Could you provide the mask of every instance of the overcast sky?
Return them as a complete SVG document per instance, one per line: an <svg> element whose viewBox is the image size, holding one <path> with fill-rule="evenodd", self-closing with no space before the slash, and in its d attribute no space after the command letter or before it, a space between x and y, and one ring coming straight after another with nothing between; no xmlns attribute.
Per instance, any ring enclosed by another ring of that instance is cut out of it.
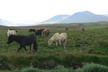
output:
<svg viewBox="0 0 108 72"><path fill-rule="evenodd" d="M26 22L31 23L29 22L34 23L46 20L56 15L62 14L66 14L71 15L75 13L75 12L86 11L90 11L96 14L108 14L108 0L0 0L0 18L6 20L16 23L28 23Z"/></svg>

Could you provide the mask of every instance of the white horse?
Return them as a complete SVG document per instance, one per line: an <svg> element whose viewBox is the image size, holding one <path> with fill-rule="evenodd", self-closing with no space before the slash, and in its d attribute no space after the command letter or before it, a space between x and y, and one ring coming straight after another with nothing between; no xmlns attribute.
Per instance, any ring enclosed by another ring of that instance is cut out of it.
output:
<svg viewBox="0 0 108 72"><path fill-rule="evenodd" d="M48 45L50 45L55 42L57 47L59 41L59 39L58 41L59 33L55 33L48 41Z"/></svg>
<svg viewBox="0 0 108 72"><path fill-rule="evenodd" d="M48 45L51 45L54 41L56 43L56 47L59 43L59 45L64 47L64 51L66 52L67 50L66 49L67 37L67 33L63 33L59 34L60 33L55 33L48 41Z"/></svg>
<svg viewBox="0 0 108 72"><path fill-rule="evenodd" d="M16 31L14 30L10 30L10 28L7 32L7 36L9 37L11 35L16 35Z"/></svg>

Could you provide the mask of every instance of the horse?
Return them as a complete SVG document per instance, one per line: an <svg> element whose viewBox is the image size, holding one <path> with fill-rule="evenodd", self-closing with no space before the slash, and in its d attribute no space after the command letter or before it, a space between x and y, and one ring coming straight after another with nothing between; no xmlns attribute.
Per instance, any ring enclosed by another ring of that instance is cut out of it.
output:
<svg viewBox="0 0 108 72"><path fill-rule="evenodd" d="M59 40L58 38L59 34L60 33L56 33L48 40L48 44L50 47L51 44L55 42L57 47Z"/></svg>
<svg viewBox="0 0 108 72"><path fill-rule="evenodd" d="M36 30L34 29L29 29L29 32L34 32L36 36L42 36L42 33L44 29L41 28Z"/></svg>
<svg viewBox="0 0 108 72"><path fill-rule="evenodd" d="M82 31L85 31L85 28L82 28Z"/></svg>
<svg viewBox="0 0 108 72"><path fill-rule="evenodd" d="M50 33L51 32L47 29L44 29L42 33L44 35L42 36L47 36L48 37Z"/></svg>
<svg viewBox="0 0 108 72"><path fill-rule="evenodd" d="M36 30L34 29L29 29L28 33L29 32L34 32Z"/></svg>
<svg viewBox="0 0 108 72"><path fill-rule="evenodd" d="M44 28L41 28L37 30L35 34L41 36L42 36L42 32L44 31Z"/></svg>
<svg viewBox="0 0 108 72"><path fill-rule="evenodd" d="M68 28L65 28L65 30L68 30Z"/></svg>
<svg viewBox="0 0 108 72"><path fill-rule="evenodd" d="M45 28L40 28L37 30L39 30L43 31L44 29Z"/></svg>
<svg viewBox="0 0 108 72"><path fill-rule="evenodd" d="M66 48L67 38L67 33L63 33L59 34L60 33L55 33L48 41L48 45L51 45L54 41L56 43L56 47L59 43L59 45L64 47L64 51L66 52Z"/></svg>
<svg viewBox="0 0 108 72"><path fill-rule="evenodd" d="M27 50L25 46L29 45L30 47L30 52L31 50L31 46L33 43L33 48L36 52L37 50L37 43L36 38L34 34L31 34L27 36L22 36L14 35L10 35L8 38L7 44L11 44L14 40L15 41L20 44L20 46L17 51L17 52L21 51L19 50L23 48L27 51Z"/></svg>
<svg viewBox="0 0 108 72"><path fill-rule="evenodd" d="M17 31L14 29L8 29L7 34L8 38L10 35L16 35Z"/></svg>

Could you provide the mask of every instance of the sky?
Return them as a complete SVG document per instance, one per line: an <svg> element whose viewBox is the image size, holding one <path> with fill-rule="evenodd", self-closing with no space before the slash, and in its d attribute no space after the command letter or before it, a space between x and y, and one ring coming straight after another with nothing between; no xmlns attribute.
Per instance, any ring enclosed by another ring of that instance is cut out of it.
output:
<svg viewBox="0 0 108 72"><path fill-rule="evenodd" d="M65 14L71 15L77 12L86 11L90 11L96 14L108 14L108 0L0 0L0 19L2 19L15 23L33 24L37 23L38 22L44 21L56 15Z"/></svg>

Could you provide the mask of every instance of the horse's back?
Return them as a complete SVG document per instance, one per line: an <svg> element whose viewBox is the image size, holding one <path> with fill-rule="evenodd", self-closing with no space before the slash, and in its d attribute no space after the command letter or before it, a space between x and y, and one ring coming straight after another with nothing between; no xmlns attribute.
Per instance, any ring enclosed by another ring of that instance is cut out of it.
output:
<svg viewBox="0 0 108 72"><path fill-rule="evenodd" d="M59 33L55 33L52 37L56 37L59 36Z"/></svg>
<svg viewBox="0 0 108 72"><path fill-rule="evenodd" d="M53 40L57 40L59 36L59 33L55 33L51 38Z"/></svg>
<svg viewBox="0 0 108 72"><path fill-rule="evenodd" d="M16 35L16 31L14 30L10 30L10 28L7 32L7 36L14 35Z"/></svg>
<svg viewBox="0 0 108 72"><path fill-rule="evenodd" d="M62 33L59 35L67 37L67 33Z"/></svg>
<svg viewBox="0 0 108 72"><path fill-rule="evenodd" d="M59 35L60 39L65 40L67 39L67 33L62 33Z"/></svg>
<svg viewBox="0 0 108 72"><path fill-rule="evenodd" d="M37 40L36 39L36 38L34 34L29 34L31 35L25 36L26 43L32 43Z"/></svg>

